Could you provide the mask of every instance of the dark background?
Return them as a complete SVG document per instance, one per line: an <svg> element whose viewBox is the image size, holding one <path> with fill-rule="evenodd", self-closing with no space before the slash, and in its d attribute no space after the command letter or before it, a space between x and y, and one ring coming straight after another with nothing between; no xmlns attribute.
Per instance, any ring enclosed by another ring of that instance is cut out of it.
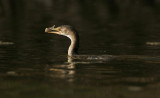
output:
<svg viewBox="0 0 160 98"><path fill-rule="evenodd" d="M43 42L49 39L44 32L44 28L54 25L58 26L63 24L67 24L71 25L75 27L79 33L81 39L80 42L80 49L82 50L91 48L91 49L97 46L102 47L111 45L119 43L124 44L130 44L138 46L139 45L141 46L146 44L146 42L158 42L160 33L159 25L160 21L159 13L160 7L160 0L130 0L126 1L114 0L65 0L34 0L30 1L22 0L0 0L0 37L2 41L11 41L17 43L29 44L29 40L33 40ZM64 43L58 43L62 41L58 38L56 43L62 44L63 46L68 47L68 44L65 46L66 42ZM117 54L125 54L121 51L114 53ZM136 53L138 54L143 53L138 49ZM125 47L122 47L122 51ZM53 37L53 35L48 35ZM62 37L61 39L66 39ZM110 52L114 52L107 50ZM90 46L87 45L90 44Z"/></svg>

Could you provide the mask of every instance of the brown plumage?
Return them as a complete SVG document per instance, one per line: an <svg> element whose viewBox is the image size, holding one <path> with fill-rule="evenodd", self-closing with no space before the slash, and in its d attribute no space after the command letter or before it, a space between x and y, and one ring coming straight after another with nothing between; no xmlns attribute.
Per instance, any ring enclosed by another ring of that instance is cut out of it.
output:
<svg viewBox="0 0 160 98"><path fill-rule="evenodd" d="M75 29L71 26L67 25L63 25L55 28L55 25L51 27L45 29L45 32L50 33L54 33L60 35L66 36L66 37L70 38L71 42L71 43L68 50L68 55L71 56L76 55L78 53L79 43L79 36Z"/></svg>

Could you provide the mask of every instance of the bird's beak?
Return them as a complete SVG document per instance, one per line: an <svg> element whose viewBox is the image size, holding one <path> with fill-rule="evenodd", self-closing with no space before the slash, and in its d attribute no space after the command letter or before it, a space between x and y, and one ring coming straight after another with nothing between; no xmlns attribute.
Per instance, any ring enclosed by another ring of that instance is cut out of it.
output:
<svg viewBox="0 0 160 98"><path fill-rule="evenodd" d="M45 32L50 33L54 33L60 35L61 35L61 31L58 27L53 29L47 28L46 27Z"/></svg>

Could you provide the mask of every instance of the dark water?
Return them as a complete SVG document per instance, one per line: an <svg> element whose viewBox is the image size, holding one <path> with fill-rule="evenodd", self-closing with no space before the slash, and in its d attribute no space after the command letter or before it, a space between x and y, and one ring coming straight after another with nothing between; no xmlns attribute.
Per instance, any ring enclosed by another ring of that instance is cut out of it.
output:
<svg viewBox="0 0 160 98"><path fill-rule="evenodd" d="M0 93L0 98L7 98L60 98L60 97L67 98L135 98L133 97L142 98L160 98L160 58L159 60L160 52L160 0L127 0L123 1L117 0L61 0L57 1L53 0L34 0L30 1L22 0L0 0ZM67 50L70 43L70 40L64 37L56 35L44 33L45 26L46 27L54 25L70 24L75 27L79 32L80 38L80 46L79 53L82 54L107 55L107 54L119 56L121 57L117 59L112 59L104 62L102 61L73 61L68 64L67 54ZM133 57L134 54L134 59L128 57Z"/></svg>

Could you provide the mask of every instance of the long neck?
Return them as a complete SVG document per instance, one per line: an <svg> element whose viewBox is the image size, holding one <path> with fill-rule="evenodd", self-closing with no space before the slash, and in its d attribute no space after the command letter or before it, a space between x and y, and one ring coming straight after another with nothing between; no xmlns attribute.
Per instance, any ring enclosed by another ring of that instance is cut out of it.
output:
<svg viewBox="0 0 160 98"><path fill-rule="evenodd" d="M68 50L68 55L71 56L72 56L78 53L79 43L79 36L77 34L69 37L71 39L71 43Z"/></svg>

